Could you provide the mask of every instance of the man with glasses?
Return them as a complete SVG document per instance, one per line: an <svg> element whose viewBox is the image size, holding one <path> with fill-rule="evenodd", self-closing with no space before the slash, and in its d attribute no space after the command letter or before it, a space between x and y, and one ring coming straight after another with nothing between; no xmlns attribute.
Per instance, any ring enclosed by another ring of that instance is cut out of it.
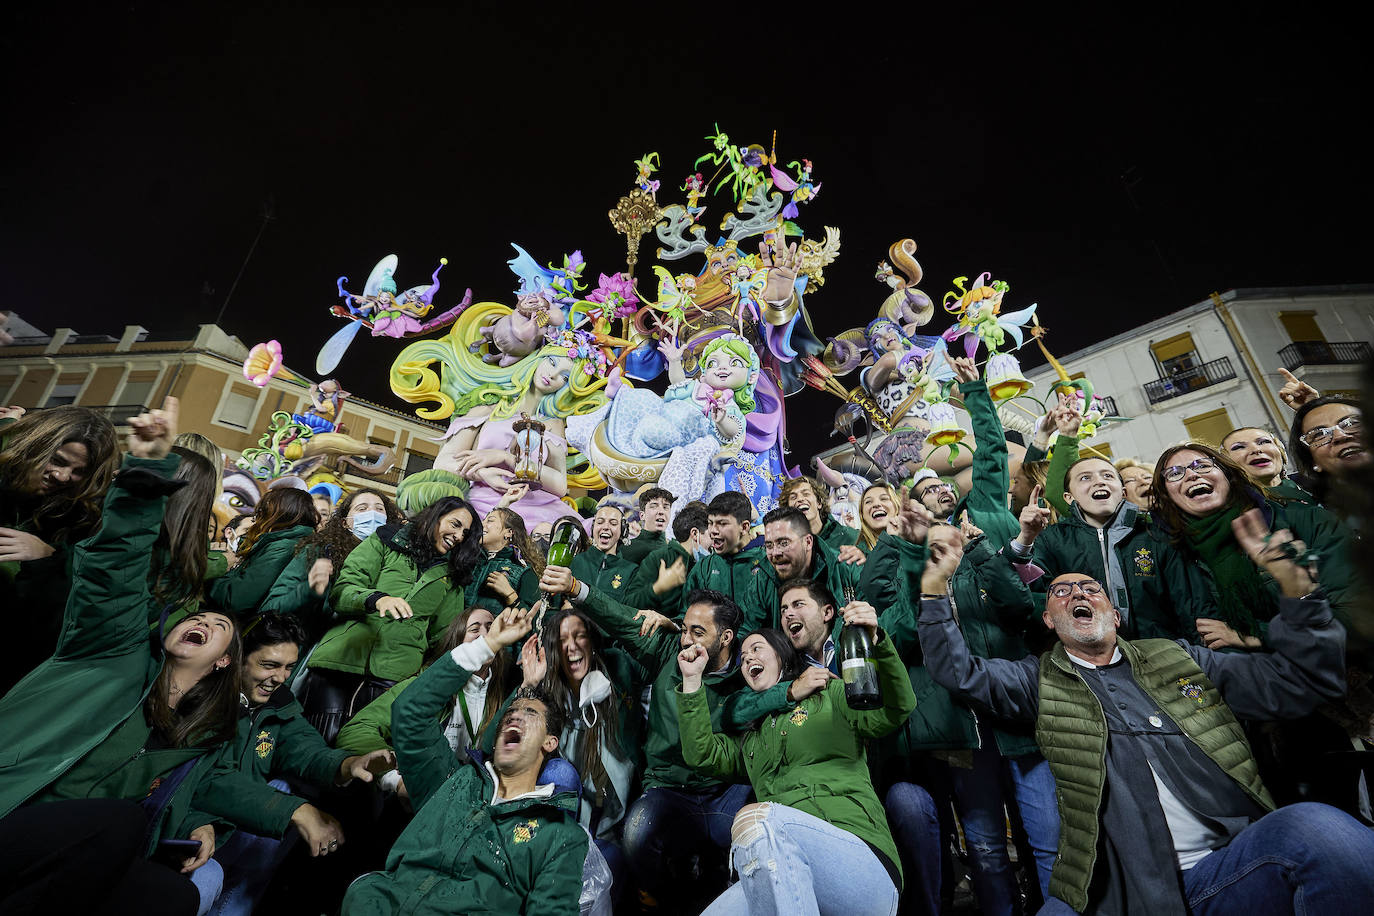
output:
<svg viewBox="0 0 1374 916"><path fill-rule="evenodd" d="M1050 888L1054 898L1043 912L1204 914L1292 912L1298 900L1306 912L1360 912L1374 896L1374 833L1337 809L1309 802L1275 810L1237 717L1256 720L1295 719L1344 694L1344 636L1310 570L1295 561L1306 549L1286 531L1269 532L1258 510L1238 517L1232 528L1246 554L1278 583L1283 596L1267 637L1272 653L1225 654L1165 639L1123 640L1116 635L1121 619L1100 582L1079 572L1062 573L1050 584L1043 622L1059 639L1052 651L1015 661L982 658L970 653L946 597L946 587L962 556L952 543L932 545L929 561L910 587L922 594L918 633L928 669L937 683L1009 720L1032 721L1058 786L1061 832ZM903 512L903 529L919 527L921 520L908 509Z"/></svg>

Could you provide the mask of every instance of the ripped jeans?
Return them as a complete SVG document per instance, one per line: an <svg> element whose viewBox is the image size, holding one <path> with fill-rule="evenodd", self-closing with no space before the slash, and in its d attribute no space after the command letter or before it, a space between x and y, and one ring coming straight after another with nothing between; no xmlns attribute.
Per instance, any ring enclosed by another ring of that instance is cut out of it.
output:
<svg viewBox="0 0 1374 916"><path fill-rule="evenodd" d="M795 808L771 803L746 806L737 817L732 834L732 861L740 880L714 901L701 916L748 916L842 914L846 916L893 916L897 911L898 891L884 866L869 846L855 835Z"/></svg>

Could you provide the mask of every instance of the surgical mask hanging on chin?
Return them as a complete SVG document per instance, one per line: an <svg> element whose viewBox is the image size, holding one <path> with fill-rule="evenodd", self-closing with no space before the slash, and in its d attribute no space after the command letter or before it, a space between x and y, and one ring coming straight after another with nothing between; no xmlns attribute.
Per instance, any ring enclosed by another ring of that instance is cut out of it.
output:
<svg viewBox="0 0 1374 916"><path fill-rule="evenodd" d="M711 555L708 548L698 543L693 550L693 556L696 561L700 561Z"/></svg>
<svg viewBox="0 0 1374 916"><path fill-rule="evenodd" d="M597 719L597 714L594 704L599 703L609 697L612 691L612 686L605 674L597 670L592 670L583 679L580 687L579 702L583 722L589 728L595 727ZM591 719L588 719L588 710L590 706Z"/></svg>
<svg viewBox="0 0 1374 916"><path fill-rule="evenodd" d="M371 510L362 512L352 516L352 532L360 541L364 540L385 524L387 517L384 511Z"/></svg>

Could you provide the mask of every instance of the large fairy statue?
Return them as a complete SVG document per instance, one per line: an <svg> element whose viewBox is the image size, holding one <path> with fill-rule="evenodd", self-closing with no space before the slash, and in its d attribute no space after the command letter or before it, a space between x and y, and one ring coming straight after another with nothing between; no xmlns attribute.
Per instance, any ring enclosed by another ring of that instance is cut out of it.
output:
<svg viewBox="0 0 1374 916"><path fill-rule="evenodd" d="M760 376L760 359L747 340L736 334L726 332L707 341L696 358L698 372L695 379L688 379L683 358L685 348L672 340L662 340L658 348L666 362L670 385L661 397L650 390L621 385L616 371L606 389L612 401L596 413L570 419L570 435L574 442L589 438L596 424L605 422L607 441L620 453L635 458L669 457L658 478L658 485L678 495L677 509L691 499L708 500L727 489L727 465L739 455L745 442L746 418L755 408L754 392Z"/></svg>
<svg viewBox="0 0 1374 916"><path fill-rule="evenodd" d="M498 303L484 302L471 306L443 339L417 341L404 349L391 368L391 388L399 397L416 404L435 402L438 406L416 409L419 417L451 420L434 467L451 471L470 481L469 501L484 516L517 481L516 469L522 457L537 466L528 491L512 506L530 526L559 518L569 511L561 499L567 492L565 420L572 416L593 411L605 404L606 355L584 331L551 331L543 347L506 368L487 363L472 345L483 340L481 328L512 310ZM523 420L532 420L543 429L531 455L522 456L517 444L517 430Z"/></svg>

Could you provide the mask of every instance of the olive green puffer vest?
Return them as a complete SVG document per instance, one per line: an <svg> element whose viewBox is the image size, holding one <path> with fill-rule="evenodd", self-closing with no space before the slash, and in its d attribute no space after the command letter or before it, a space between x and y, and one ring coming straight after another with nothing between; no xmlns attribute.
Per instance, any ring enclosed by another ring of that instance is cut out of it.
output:
<svg viewBox="0 0 1374 916"><path fill-rule="evenodd" d="M1060 643L1040 658L1039 707L1036 729L1038 743L1054 774L1061 825L1058 850L1049 892L1082 913L1088 906L1087 890L1096 864L1100 822L1099 815L1106 773L1107 723L1100 703ZM1138 685L1180 728L1212 760L1266 811L1275 806L1258 773L1257 764L1241 727L1219 693L1185 649L1169 639L1148 639L1118 643Z"/></svg>

